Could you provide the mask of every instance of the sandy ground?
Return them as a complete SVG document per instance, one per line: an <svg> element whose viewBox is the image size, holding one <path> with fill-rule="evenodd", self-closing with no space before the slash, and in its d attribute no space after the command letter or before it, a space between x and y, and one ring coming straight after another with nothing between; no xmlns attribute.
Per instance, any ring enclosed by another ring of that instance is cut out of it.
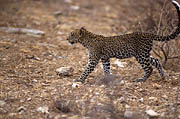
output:
<svg viewBox="0 0 180 119"><path fill-rule="evenodd" d="M88 78L86 85L78 84L74 84L73 80L78 78L82 72L87 62L87 49L83 48L80 44L70 46L66 40L68 33L74 29L85 26L89 31L107 36L131 32L132 24L138 21L139 16L147 9L143 8L134 9L129 6L135 1L131 0L103 0L93 0L91 1L85 0L14 0L10 1L1 1L0 22L0 27L11 27L37 29L45 32L44 36L39 37L18 33L10 33L0 32L0 118L3 119L124 119L125 117L131 119L147 119L148 115L144 112L151 109L159 114L156 118L168 119L173 118L175 106L178 83L178 72L169 70L165 70L166 74L166 81L162 81L156 69L150 79L143 83L135 83L132 81L144 74L140 66L133 58L121 60L112 59L112 76L108 77L103 77L103 70L101 64L98 65L93 73ZM55 71L58 67L66 67L70 66L74 69L73 76L58 76ZM180 119L180 99L178 99L177 114ZM115 62L122 62L124 67L118 67ZM39 110L40 107L45 110Z"/></svg>

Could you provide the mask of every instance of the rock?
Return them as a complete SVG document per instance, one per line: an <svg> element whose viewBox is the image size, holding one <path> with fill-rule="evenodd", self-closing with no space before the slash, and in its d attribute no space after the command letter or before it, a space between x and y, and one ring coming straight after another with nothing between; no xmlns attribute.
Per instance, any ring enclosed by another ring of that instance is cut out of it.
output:
<svg viewBox="0 0 180 119"><path fill-rule="evenodd" d="M80 82L75 82L77 83L73 83L72 86L74 88L79 88L82 83Z"/></svg>
<svg viewBox="0 0 180 119"><path fill-rule="evenodd" d="M20 114L21 114L27 109L23 106L21 106L17 109L19 113Z"/></svg>
<svg viewBox="0 0 180 119"><path fill-rule="evenodd" d="M59 114L55 116L54 119L60 119L61 117L61 115Z"/></svg>
<svg viewBox="0 0 180 119"><path fill-rule="evenodd" d="M164 94L162 97L166 100L168 100L168 96Z"/></svg>
<svg viewBox="0 0 180 119"><path fill-rule="evenodd" d="M11 117L14 117L18 114L16 113L9 113L10 118Z"/></svg>
<svg viewBox="0 0 180 119"><path fill-rule="evenodd" d="M153 83L153 87L156 89L160 89L162 86L156 83L154 85Z"/></svg>
<svg viewBox="0 0 180 119"><path fill-rule="evenodd" d="M58 16L63 14L63 12L61 11L57 11L53 13L55 16Z"/></svg>
<svg viewBox="0 0 180 119"><path fill-rule="evenodd" d="M71 76L73 73L74 69L71 67L62 67L57 69L56 68L56 72L58 75L67 76Z"/></svg>
<svg viewBox="0 0 180 119"><path fill-rule="evenodd" d="M157 102L158 102L158 98L154 97L150 97L148 98L149 100L149 104L151 104Z"/></svg>
<svg viewBox="0 0 180 119"><path fill-rule="evenodd" d="M1 100L0 101L0 107L2 107L7 103L5 101Z"/></svg>
<svg viewBox="0 0 180 119"><path fill-rule="evenodd" d="M9 113L7 111L2 108L0 108L0 114L4 114Z"/></svg>
<svg viewBox="0 0 180 119"><path fill-rule="evenodd" d="M128 110L126 110L124 114L124 117L127 118L132 118L133 116L133 112Z"/></svg>
<svg viewBox="0 0 180 119"><path fill-rule="evenodd" d="M53 118L56 119L63 119L61 118L66 119L67 117L67 115L58 114Z"/></svg>
<svg viewBox="0 0 180 119"><path fill-rule="evenodd" d="M62 37L57 37L57 40L62 41L63 40Z"/></svg>
<svg viewBox="0 0 180 119"><path fill-rule="evenodd" d="M156 112L150 109L151 110L147 110L145 111L147 115L151 117L156 117L160 115Z"/></svg>
<svg viewBox="0 0 180 119"><path fill-rule="evenodd" d="M155 97L149 97L149 101L150 100L156 101L158 99Z"/></svg>
<svg viewBox="0 0 180 119"><path fill-rule="evenodd" d="M65 33L58 31L57 34L59 35L63 35Z"/></svg>
<svg viewBox="0 0 180 119"><path fill-rule="evenodd" d="M31 98L27 98L27 101L31 101L32 99Z"/></svg>
<svg viewBox="0 0 180 119"><path fill-rule="evenodd" d="M126 104L125 107L127 109L131 108L130 107L130 106Z"/></svg>
<svg viewBox="0 0 180 119"><path fill-rule="evenodd" d="M46 106L41 106L43 107L38 107L37 110L38 112L47 113L48 115L49 111L49 108Z"/></svg>
<svg viewBox="0 0 180 119"><path fill-rule="evenodd" d="M135 112L128 110L126 110L124 114L124 117L127 119L144 119L144 115L143 114L139 112Z"/></svg>
<svg viewBox="0 0 180 119"><path fill-rule="evenodd" d="M160 115L161 118L167 117L165 116L168 115L167 112L162 112Z"/></svg>
<svg viewBox="0 0 180 119"><path fill-rule="evenodd" d="M121 102L119 103L124 103L126 101L124 97L121 97L117 100Z"/></svg>
<svg viewBox="0 0 180 119"><path fill-rule="evenodd" d="M120 85L124 85L125 83L124 79L123 81L122 79L120 82Z"/></svg>
<svg viewBox="0 0 180 119"><path fill-rule="evenodd" d="M145 99L141 98L140 97L139 102L144 102L144 100Z"/></svg>
<svg viewBox="0 0 180 119"><path fill-rule="evenodd" d="M76 115L72 116L67 118L68 119L80 119L80 117Z"/></svg>
<svg viewBox="0 0 180 119"><path fill-rule="evenodd" d="M20 28L6 27L0 27L0 31L11 33L21 33L36 37L40 37L45 35L46 34L42 31L34 29Z"/></svg>
<svg viewBox="0 0 180 119"><path fill-rule="evenodd" d="M36 21L31 21L36 25L41 25L41 23L40 22L35 20Z"/></svg>
<svg viewBox="0 0 180 119"><path fill-rule="evenodd" d="M76 5L69 7L73 10L79 10L81 8L78 6L74 6Z"/></svg>

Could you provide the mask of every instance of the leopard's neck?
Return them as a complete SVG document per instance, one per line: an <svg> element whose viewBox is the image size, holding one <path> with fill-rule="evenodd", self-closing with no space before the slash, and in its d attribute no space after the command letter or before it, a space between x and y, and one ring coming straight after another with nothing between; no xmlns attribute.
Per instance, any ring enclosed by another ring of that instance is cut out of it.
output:
<svg viewBox="0 0 180 119"><path fill-rule="evenodd" d="M93 46L91 45L95 45L97 41L98 37L104 37L102 35L98 35L88 31L86 31L86 33L85 31L80 39L79 43L83 45L84 47L89 48Z"/></svg>

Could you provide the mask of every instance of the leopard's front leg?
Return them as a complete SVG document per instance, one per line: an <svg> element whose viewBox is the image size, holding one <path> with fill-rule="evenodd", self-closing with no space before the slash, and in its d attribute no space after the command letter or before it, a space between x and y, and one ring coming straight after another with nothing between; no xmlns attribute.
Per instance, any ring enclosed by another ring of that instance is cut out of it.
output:
<svg viewBox="0 0 180 119"><path fill-rule="evenodd" d="M81 74L80 78L75 81L84 83L89 74L93 71L94 71L94 70L100 59L99 57L98 59L98 57L94 55L90 55L88 61L88 63L86 67L84 72Z"/></svg>
<svg viewBox="0 0 180 119"><path fill-rule="evenodd" d="M104 59L102 58L101 60L103 65L104 73L105 75L109 75L110 73L110 60L108 59Z"/></svg>

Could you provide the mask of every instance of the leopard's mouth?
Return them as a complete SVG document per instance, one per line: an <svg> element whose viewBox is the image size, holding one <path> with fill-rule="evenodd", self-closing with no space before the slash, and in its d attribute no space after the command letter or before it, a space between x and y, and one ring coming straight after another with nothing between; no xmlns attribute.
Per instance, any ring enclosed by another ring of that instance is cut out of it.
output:
<svg viewBox="0 0 180 119"><path fill-rule="evenodd" d="M71 46L72 45L76 42L71 41L73 42L70 42Z"/></svg>
<svg viewBox="0 0 180 119"><path fill-rule="evenodd" d="M73 42L68 42L70 46L71 45L72 45L76 42L71 41Z"/></svg>

